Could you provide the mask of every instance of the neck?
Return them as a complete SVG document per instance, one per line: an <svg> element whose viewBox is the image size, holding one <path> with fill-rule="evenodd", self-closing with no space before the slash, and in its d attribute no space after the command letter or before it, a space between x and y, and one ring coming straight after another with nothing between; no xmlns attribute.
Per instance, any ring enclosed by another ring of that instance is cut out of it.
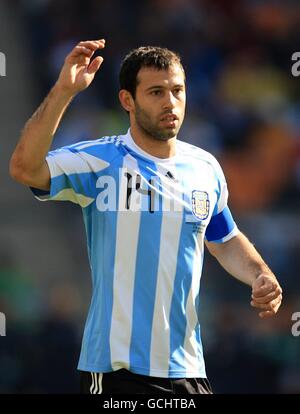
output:
<svg viewBox="0 0 300 414"><path fill-rule="evenodd" d="M176 155L176 136L165 141L156 139L152 137L148 134L141 130L137 124L132 124L130 128L132 138L137 146L150 155L155 157L164 159L165 158L170 158Z"/></svg>

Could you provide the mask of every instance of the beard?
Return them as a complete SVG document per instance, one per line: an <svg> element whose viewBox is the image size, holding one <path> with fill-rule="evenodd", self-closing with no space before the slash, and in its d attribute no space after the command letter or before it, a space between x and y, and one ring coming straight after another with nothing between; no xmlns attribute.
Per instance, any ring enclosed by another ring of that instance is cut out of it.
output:
<svg viewBox="0 0 300 414"><path fill-rule="evenodd" d="M137 124L142 131L146 134L150 136L154 139L161 141L166 141L170 139L175 137L178 133L181 127L182 121L178 120L177 122L177 126L173 128L169 128L158 125L158 122L152 121L151 117L147 111L143 110L135 100L135 119ZM161 116L166 115L165 113Z"/></svg>

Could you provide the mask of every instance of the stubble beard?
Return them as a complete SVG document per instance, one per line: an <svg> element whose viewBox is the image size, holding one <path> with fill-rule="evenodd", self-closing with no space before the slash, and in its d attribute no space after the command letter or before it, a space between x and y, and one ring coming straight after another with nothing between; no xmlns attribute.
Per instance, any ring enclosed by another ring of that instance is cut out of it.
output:
<svg viewBox="0 0 300 414"><path fill-rule="evenodd" d="M163 128L152 122L150 117L136 102L135 109L135 119L137 124L142 131L149 136L156 140L162 141L166 141L177 136L181 126L182 122L178 121L178 126L175 128L169 129L171 128Z"/></svg>

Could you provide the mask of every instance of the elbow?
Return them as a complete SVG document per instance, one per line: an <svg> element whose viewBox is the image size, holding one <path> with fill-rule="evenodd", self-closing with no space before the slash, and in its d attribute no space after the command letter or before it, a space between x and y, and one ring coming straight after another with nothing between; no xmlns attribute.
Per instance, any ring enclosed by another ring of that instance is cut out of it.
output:
<svg viewBox="0 0 300 414"><path fill-rule="evenodd" d="M18 181L18 179L20 175L20 170L18 166L17 167L17 162L15 160L13 155L10 160L9 167L9 173L10 177L16 181Z"/></svg>
<svg viewBox="0 0 300 414"><path fill-rule="evenodd" d="M13 155L11 158L9 165L9 173L11 178L16 181L23 184L26 184L25 174L25 170L22 165L20 161Z"/></svg>

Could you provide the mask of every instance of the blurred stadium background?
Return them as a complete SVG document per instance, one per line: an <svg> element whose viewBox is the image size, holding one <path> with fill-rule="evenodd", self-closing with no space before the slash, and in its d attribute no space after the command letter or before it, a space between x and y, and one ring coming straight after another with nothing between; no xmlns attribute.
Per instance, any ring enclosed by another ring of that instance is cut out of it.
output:
<svg viewBox="0 0 300 414"><path fill-rule="evenodd" d="M132 48L148 44L168 47L181 53L187 74L188 98L186 119L179 137L213 153L220 161L225 171L230 189L230 204L240 228L255 244L278 277L284 290L284 301L277 318L261 321L250 305L250 290L226 274L207 253L202 283L201 310L202 332L208 375L216 393L300 393L300 338L291 334L292 312L300 312L300 196L300 79L291 75L292 53L300 50L300 5L298 1L213 0L84 0L2 0L0 7L0 51L6 54L8 76L0 78L1 193L0 258L0 311L7 315L7 337L0 337L0 393L71 393L80 390L76 368L83 328L90 297L91 286L84 231L80 208L67 203L38 203L29 191L11 180L8 174L8 162L23 126L54 83L65 56L79 40L106 38L107 46L103 54L105 61L92 86L76 98L65 117L54 142L54 148L74 142L127 131L127 118L120 108L117 96L119 64L123 56Z"/></svg>

